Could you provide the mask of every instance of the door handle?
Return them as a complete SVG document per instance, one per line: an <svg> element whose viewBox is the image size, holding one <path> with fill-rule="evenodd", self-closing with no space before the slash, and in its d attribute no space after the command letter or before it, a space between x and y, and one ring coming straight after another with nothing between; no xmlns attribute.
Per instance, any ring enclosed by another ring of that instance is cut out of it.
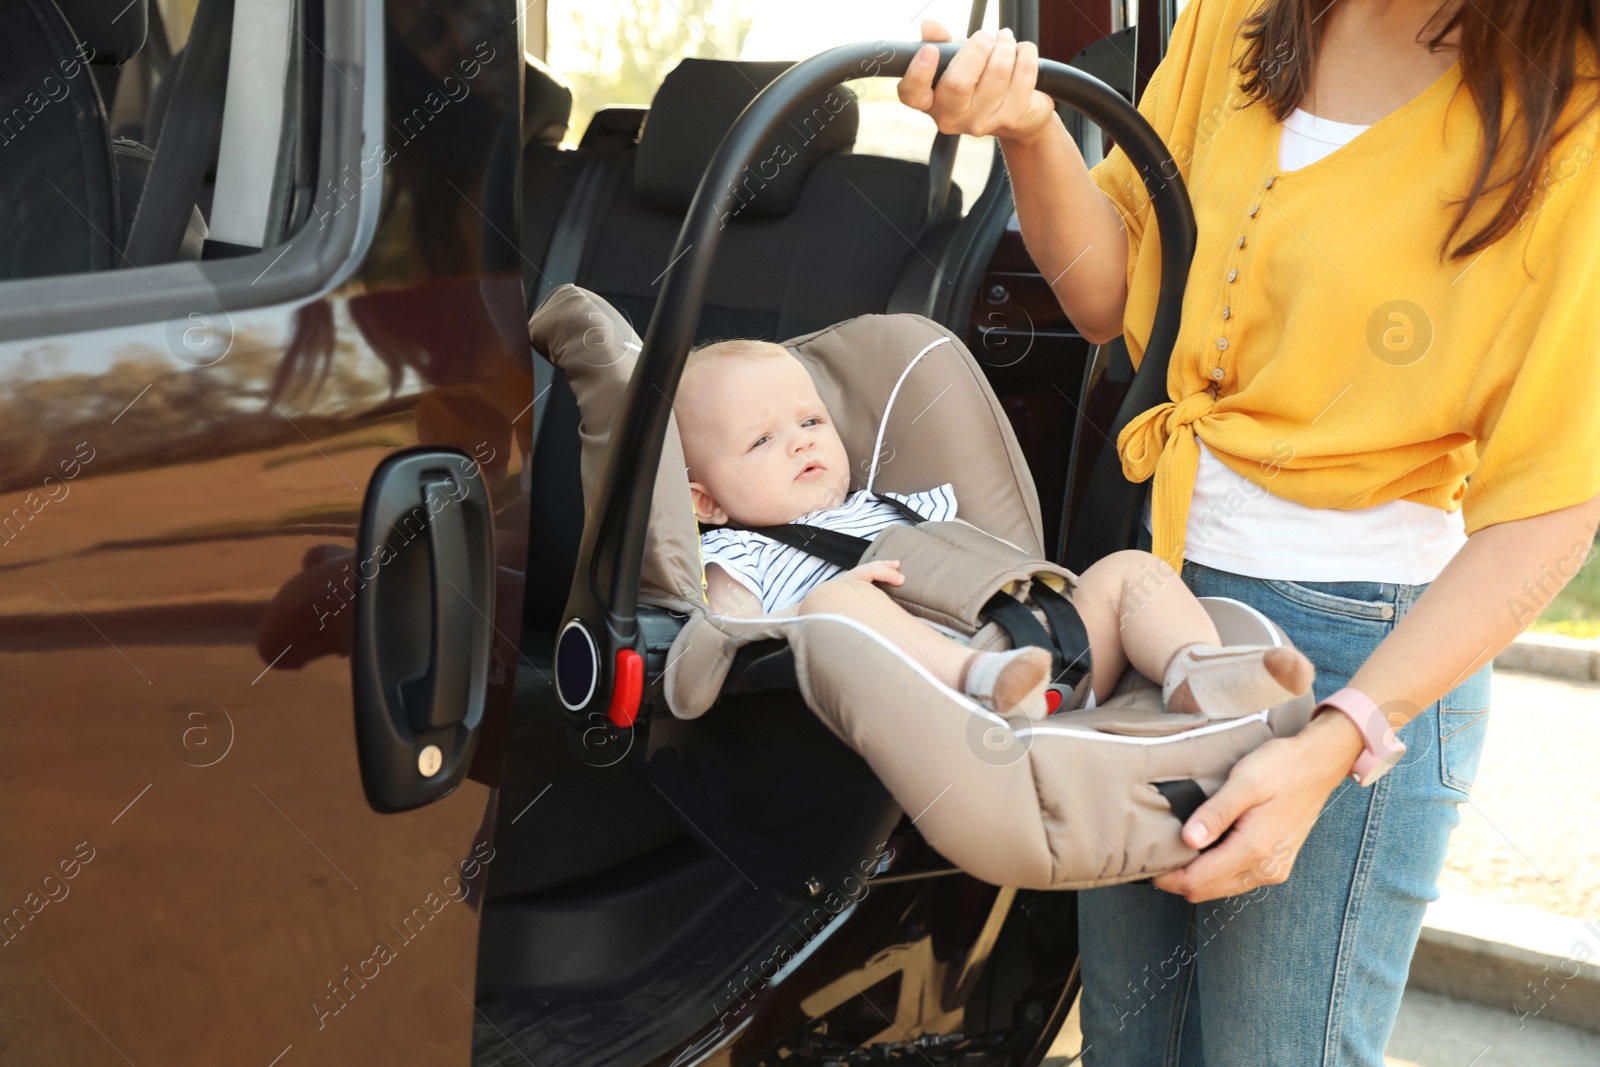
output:
<svg viewBox="0 0 1600 1067"><path fill-rule="evenodd" d="M389 456L375 470L367 490L358 535L352 675L358 753L363 784L370 806L384 812L406 811L445 796L457 786L469 765L483 718L493 637L495 560L492 515L479 467L465 452L431 447L411 449Z"/></svg>
<svg viewBox="0 0 1600 1067"><path fill-rule="evenodd" d="M415 681L432 684L414 685L404 701L413 729L419 733L440 729L461 721L466 712L465 693L470 684L470 663L461 646L463 636L469 633L474 609L465 589L471 584L471 566L463 508L446 506L429 517L429 540L431 569L432 641L429 669ZM432 474L422 476L421 493L424 503L431 498L451 501L456 495L459 482L447 476Z"/></svg>

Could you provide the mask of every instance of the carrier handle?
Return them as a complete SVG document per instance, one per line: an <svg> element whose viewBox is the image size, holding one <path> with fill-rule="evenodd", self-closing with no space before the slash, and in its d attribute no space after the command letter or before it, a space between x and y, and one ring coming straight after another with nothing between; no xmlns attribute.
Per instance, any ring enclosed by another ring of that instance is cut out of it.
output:
<svg viewBox="0 0 1600 1067"><path fill-rule="evenodd" d="M576 725L593 724L610 705L618 653L643 650L637 618L638 590L655 478L672 404L704 301L712 263L730 212L735 208L740 179L800 101L843 81L868 77L899 77L925 42L870 42L833 48L794 65L752 99L725 136L697 188L669 262L635 370L619 410L586 523L556 656L558 688L582 701L562 700ZM1138 168L1152 199L1162 254L1160 296L1144 360L1118 415L1114 433L1137 413L1161 401L1165 392L1165 369L1177 335L1184 288L1195 245L1196 229L1192 207L1171 152L1142 115L1108 84L1058 61L1039 61L1037 88L1087 116L1110 134ZM939 43L938 78L961 46Z"/></svg>

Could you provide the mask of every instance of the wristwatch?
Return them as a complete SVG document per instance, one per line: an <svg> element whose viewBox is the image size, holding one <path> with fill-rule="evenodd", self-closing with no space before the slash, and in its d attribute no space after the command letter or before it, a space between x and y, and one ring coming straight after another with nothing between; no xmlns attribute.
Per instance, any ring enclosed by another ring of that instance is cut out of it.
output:
<svg viewBox="0 0 1600 1067"><path fill-rule="evenodd" d="M1397 764L1406 751L1406 746L1399 739L1379 708L1368 696L1356 689L1345 687L1322 700L1313 712L1313 717L1327 710L1339 711L1355 724L1363 740L1363 751L1357 756L1349 776L1362 786L1370 786Z"/></svg>

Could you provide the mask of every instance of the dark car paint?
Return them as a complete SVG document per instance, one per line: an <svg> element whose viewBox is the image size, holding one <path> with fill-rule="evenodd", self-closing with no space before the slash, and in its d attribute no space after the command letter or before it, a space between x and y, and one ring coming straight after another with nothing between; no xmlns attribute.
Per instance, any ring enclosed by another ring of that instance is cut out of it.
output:
<svg viewBox="0 0 1600 1067"><path fill-rule="evenodd" d="M515 473L528 449L530 387L516 249L495 231L515 232L514 192L521 63L511 0L432 13L432 5L394 0L385 19L388 164L379 183L348 167L305 228L314 237L382 200L382 213L353 277L322 298L176 321L177 345L164 313L143 325L32 337L0 348L11 404L0 420L0 636L0 1063L462 1063L469 1057L479 898L490 865L493 744L481 746L476 776L440 802L400 815L378 815L364 798L352 723L349 655L354 537L367 479L383 457L414 443L454 447L477 459L493 505L502 560L496 605L500 632L489 677L488 715L503 730L515 670L523 543L528 502ZM189 360L180 338L191 327L232 335L220 360ZM421 51L410 45L423 21L435 20Z"/></svg>

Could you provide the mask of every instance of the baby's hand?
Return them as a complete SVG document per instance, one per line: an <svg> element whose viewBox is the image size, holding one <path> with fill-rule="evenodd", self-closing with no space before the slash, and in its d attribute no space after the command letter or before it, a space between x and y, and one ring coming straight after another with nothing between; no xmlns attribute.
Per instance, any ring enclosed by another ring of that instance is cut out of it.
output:
<svg viewBox="0 0 1600 1067"><path fill-rule="evenodd" d="M880 582L897 586L905 583L905 577L899 570L900 560L879 560L861 565L845 573L844 578L870 582Z"/></svg>

